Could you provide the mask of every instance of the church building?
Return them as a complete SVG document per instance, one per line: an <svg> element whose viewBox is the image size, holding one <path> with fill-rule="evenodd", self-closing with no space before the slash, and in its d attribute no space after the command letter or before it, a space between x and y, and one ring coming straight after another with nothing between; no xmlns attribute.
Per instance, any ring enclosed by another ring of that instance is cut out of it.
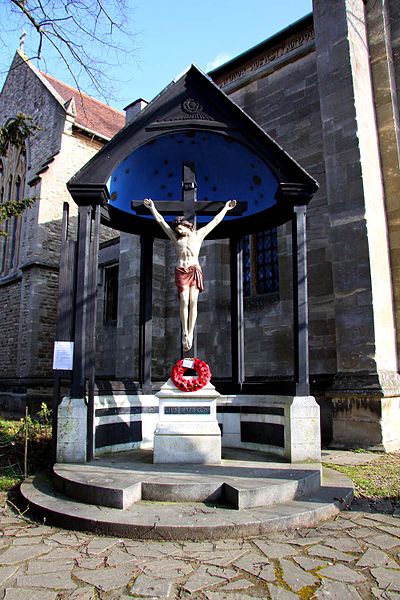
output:
<svg viewBox="0 0 400 600"><path fill-rule="evenodd" d="M341 447L366 447L391 451L400 448L400 242L399 211L400 181L400 136L398 95L400 90L400 14L396 0L314 0L314 12L208 74L211 80L317 181L320 187L307 208L307 234L310 385L320 407L323 443ZM57 300L63 202L68 202L71 235L76 227L76 207L66 188L67 181L127 123L133 123L147 103L141 99L128 106L125 115L39 71L18 50L0 96L0 119L2 123L20 111L32 116L41 129L20 151L11 150L0 162L1 201L30 195L39 199L22 217L3 224L7 232L0 251L0 294L2 314L0 333L0 401L3 408L21 407L25 401L51 399L53 386L52 352L56 334ZM293 316L292 253L290 223L271 228L265 222L265 229L242 239L243 259L245 383L249 386L293 376ZM140 392L139 333L140 239L134 235L102 228L97 289L96 386L116 396L125 390ZM200 258L207 285L199 300L198 355L212 365L213 383L222 394L231 369L229 327L230 312L228 243L224 240L206 240ZM174 252L166 240L155 240L153 267L152 390L157 392L180 353L177 340L178 308L173 280ZM263 182L256 165L247 192L262 204ZM155 175L167 197L170 172L167 163ZM218 194L218 182L197 181L211 191ZM116 182L110 181L110 205L115 199Z"/></svg>

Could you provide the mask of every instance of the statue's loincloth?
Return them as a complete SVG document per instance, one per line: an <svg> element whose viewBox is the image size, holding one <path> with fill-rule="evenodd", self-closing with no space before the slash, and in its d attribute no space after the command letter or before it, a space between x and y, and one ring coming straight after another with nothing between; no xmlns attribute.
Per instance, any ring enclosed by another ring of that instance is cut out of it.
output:
<svg viewBox="0 0 400 600"><path fill-rule="evenodd" d="M191 287L196 286L200 293L204 290L203 279L203 274L200 265L193 265L186 268L182 267L175 267L175 282L178 289L178 297L185 290Z"/></svg>

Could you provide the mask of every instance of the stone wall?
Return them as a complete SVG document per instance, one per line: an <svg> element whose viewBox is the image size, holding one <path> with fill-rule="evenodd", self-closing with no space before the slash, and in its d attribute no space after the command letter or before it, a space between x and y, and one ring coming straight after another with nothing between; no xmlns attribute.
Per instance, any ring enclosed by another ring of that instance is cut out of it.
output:
<svg viewBox="0 0 400 600"><path fill-rule="evenodd" d="M41 129L27 141L27 185L23 195L36 197L36 203L22 215L19 260L14 269L0 280L0 295L5 298L2 307L2 326L0 330L0 357L0 393L5 404L16 400L8 379L13 378L13 387L22 390L19 399L32 395L39 400L51 394L53 344L55 337L62 209L65 201L70 202L71 232L76 225L76 208L66 188L67 180L99 150L103 143L79 133L73 128L72 117L66 113L61 103L50 93L37 74L17 52L0 96L0 120L1 124L21 111L30 116ZM3 305L8 308L3 312Z"/></svg>

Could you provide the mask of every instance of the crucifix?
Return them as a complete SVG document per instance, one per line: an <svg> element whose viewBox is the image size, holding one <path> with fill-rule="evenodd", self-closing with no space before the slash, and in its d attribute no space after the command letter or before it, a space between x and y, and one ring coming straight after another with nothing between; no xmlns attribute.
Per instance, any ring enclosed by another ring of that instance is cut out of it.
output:
<svg viewBox="0 0 400 600"><path fill-rule="evenodd" d="M197 201L197 188L194 162L183 162L182 201L166 201L154 202L150 199L145 199L144 202L132 201L132 208L139 214L145 214L144 210L149 209L159 225L174 244L177 255L177 264L175 270L175 281L180 302L180 317L182 329L182 346L184 353L189 351L193 346L195 325L197 318L197 307L198 295L203 289L203 276L199 261L199 254L202 243L207 235L222 221L228 211L233 211L237 214L241 214L247 209L247 203L234 200L222 202ZM215 215L213 219L197 231L195 221L197 214ZM183 212L183 216L177 216L170 226L164 219L162 214L177 215Z"/></svg>

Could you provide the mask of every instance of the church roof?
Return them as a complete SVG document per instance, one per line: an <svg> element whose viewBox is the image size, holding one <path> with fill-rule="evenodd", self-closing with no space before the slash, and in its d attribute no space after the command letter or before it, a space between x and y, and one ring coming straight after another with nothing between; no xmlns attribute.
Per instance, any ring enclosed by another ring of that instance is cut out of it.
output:
<svg viewBox="0 0 400 600"><path fill-rule="evenodd" d="M125 114L68 85L48 74L41 72L40 73L63 100L65 104L73 98L75 103L76 112L75 125L80 126L95 134L108 139L112 138L125 124Z"/></svg>

